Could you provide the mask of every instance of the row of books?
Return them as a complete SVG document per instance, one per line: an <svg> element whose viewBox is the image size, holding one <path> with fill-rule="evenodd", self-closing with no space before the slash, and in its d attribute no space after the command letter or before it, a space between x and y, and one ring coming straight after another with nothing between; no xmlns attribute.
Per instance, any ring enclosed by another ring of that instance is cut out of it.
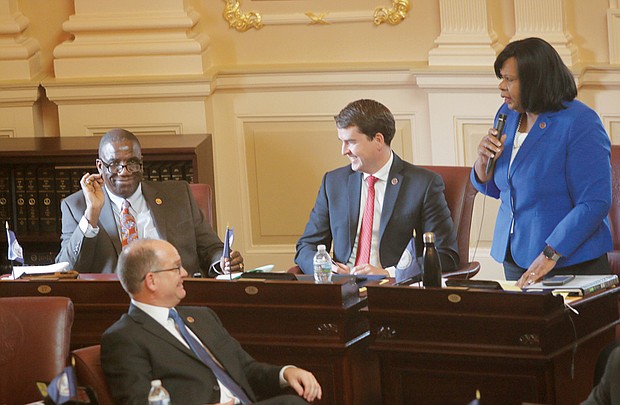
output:
<svg viewBox="0 0 620 405"><path fill-rule="evenodd" d="M61 229L61 221L60 202L69 195L81 189L80 180L85 172L96 173L96 167L47 165L27 166L12 165L14 166L0 166L0 223L4 224L7 220L10 226L17 234L60 233ZM152 181L185 180L192 183L194 178L192 162L145 162L144 173L144 178Z"/></svg>

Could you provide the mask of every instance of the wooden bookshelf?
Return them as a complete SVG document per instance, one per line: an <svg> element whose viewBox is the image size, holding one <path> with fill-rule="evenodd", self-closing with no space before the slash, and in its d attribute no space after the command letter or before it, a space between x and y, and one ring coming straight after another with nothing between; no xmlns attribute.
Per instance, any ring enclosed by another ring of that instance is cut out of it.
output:
<svg viewBox="0 0 620 405"><path fill-rule="evenodd" d="M20 138L0 139L0 219L3 229L6 219L16 233L18 240L24 251L24 257L27 264L47 264L52 262L60 247L60 203L63 198L79 189L79 178L83 172L96 170L95 165L100 137L45 137L41 138ZM212 139L210 134L197 135L153 135L140 137L144 164L144 178L152 181L175 180L185 180L191 183L207 183L215 190L213 164ZM0 234L0 250L0 274L8 268L6 242L6 234L3 230Z"/></svg>

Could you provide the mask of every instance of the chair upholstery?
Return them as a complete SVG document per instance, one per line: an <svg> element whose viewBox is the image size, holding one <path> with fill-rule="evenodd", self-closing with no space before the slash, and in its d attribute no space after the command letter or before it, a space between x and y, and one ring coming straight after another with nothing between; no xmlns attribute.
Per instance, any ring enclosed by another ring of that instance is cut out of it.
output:
<svg viewBox="0 0 620 405"><path fill-rule="evenodd" d="M609 221L612 235L613 245L613 251L607 253L612 273L618 275L620 278L620 145L612 145L611 157L612 175L612 201L609 213ZM616 336L620 339L620 325L618 325L616 331ZM619 301L619 310L620 308L620 299Z"/></svg>
<svg viewBox="0 0 620 405"><path fill-rule="evenodd" d="M204 215L207 222L210 226L213 226L212 215L212 190L209 184L197 183L189 184L190 188L199 208L200 208Z"/></svg>
<svg viewBox="0 0 620 405"><path fill-rule="evenodd" d="M109 391L101 365L100 356L100 345L94 345L75 350L72 352L75 362L76 376L81 386L87 386L93 389L97 397L99 405L114 405L114 402Z"/></svg>
<svg viewBox="0 0 620 405"><path fill-rule="evenodd" d="M470 262L469 257L470 235L474 204L477 191L471 183L469 177L470 177L471 167L454 166L422 166L440 175L444 181L445 187L444 193L448 207L451 213L452 218L457 235L457 241L460 263L456 270L444 275L444 277L459 277L470 278L479 272L480 266L479 262Z"/></svg>
<svg viewBox="0 0 620 405"><path fill-rule="evenodd" d="M69 352L71 332L74 313L73 304L69 298L63 297L0 297L0 404L12 405L29 403L43 399L36 387L37 380L48 383L61 372L66 365Z"/></svg>
<svg viewBox="0 0 620 405"><path fill-rule="evenodd" d="M456 270L452 272L444 273L443 277L467 278L471 278L479 272L480 268L479 262L469 262L469 248L470 234L473 212L474 202L477 191L473 186L469 179L471 167L445 166L422 166L428 169L435 172L441 176L445 185L445 189L444 193L452 218L457 234L458 251L460 259L460 263ZM301 274L301 269L297 266L293 266L287 271L290 273Z"/></svg>

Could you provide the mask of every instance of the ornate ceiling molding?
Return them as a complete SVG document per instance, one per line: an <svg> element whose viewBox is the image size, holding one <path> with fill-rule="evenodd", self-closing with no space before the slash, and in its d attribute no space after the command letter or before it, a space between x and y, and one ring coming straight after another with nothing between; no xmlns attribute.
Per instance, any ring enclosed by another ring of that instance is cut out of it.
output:
<svg viewBox="0 0 620 405"><path fill-rule="evenodd" d="M371 22L376 25L387 23L391 25L397 25L405 19L410 9L409 0L392 0L391 7L376 7L373 13L356 11L348 12L313 12L309 11L291 14L263 15L256 11L246 12L241 11L241 0L224 0L226 4L223 14L230 27L240 32L244 32L253 28L258 30L267 25L322 25L340 23L363 22Z"/></svg>

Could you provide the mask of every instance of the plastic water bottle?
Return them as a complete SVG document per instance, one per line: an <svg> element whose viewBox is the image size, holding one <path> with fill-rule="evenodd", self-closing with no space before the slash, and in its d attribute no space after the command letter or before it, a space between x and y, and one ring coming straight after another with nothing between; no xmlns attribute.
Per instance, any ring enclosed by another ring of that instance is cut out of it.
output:
<svg viewBox="0 0 620 405"><path fill-rule="evenodd" d="M318 245L317 249L318 249L313 259L314 273L314 278L316 283L330 283L332 277L331 266L331 258L327 252L325 245Z"/></svg>
<svg viewBox="0 0 620 405"><path fill-rule="evenodd" d="M148 405L170 405L170 396L168 392L162 385L161 380L157 379L151 381L151 388L148 395Z"/></svg>
<svg viewBox="0 0 620 405"><path fill-rule="evenodd" d="M435 246L435 236L433 232L426 232L423 236L424 245L423 256L423 285L426 287L442 287L442 282L441 278L442 272L440 258Z"/></svg>

